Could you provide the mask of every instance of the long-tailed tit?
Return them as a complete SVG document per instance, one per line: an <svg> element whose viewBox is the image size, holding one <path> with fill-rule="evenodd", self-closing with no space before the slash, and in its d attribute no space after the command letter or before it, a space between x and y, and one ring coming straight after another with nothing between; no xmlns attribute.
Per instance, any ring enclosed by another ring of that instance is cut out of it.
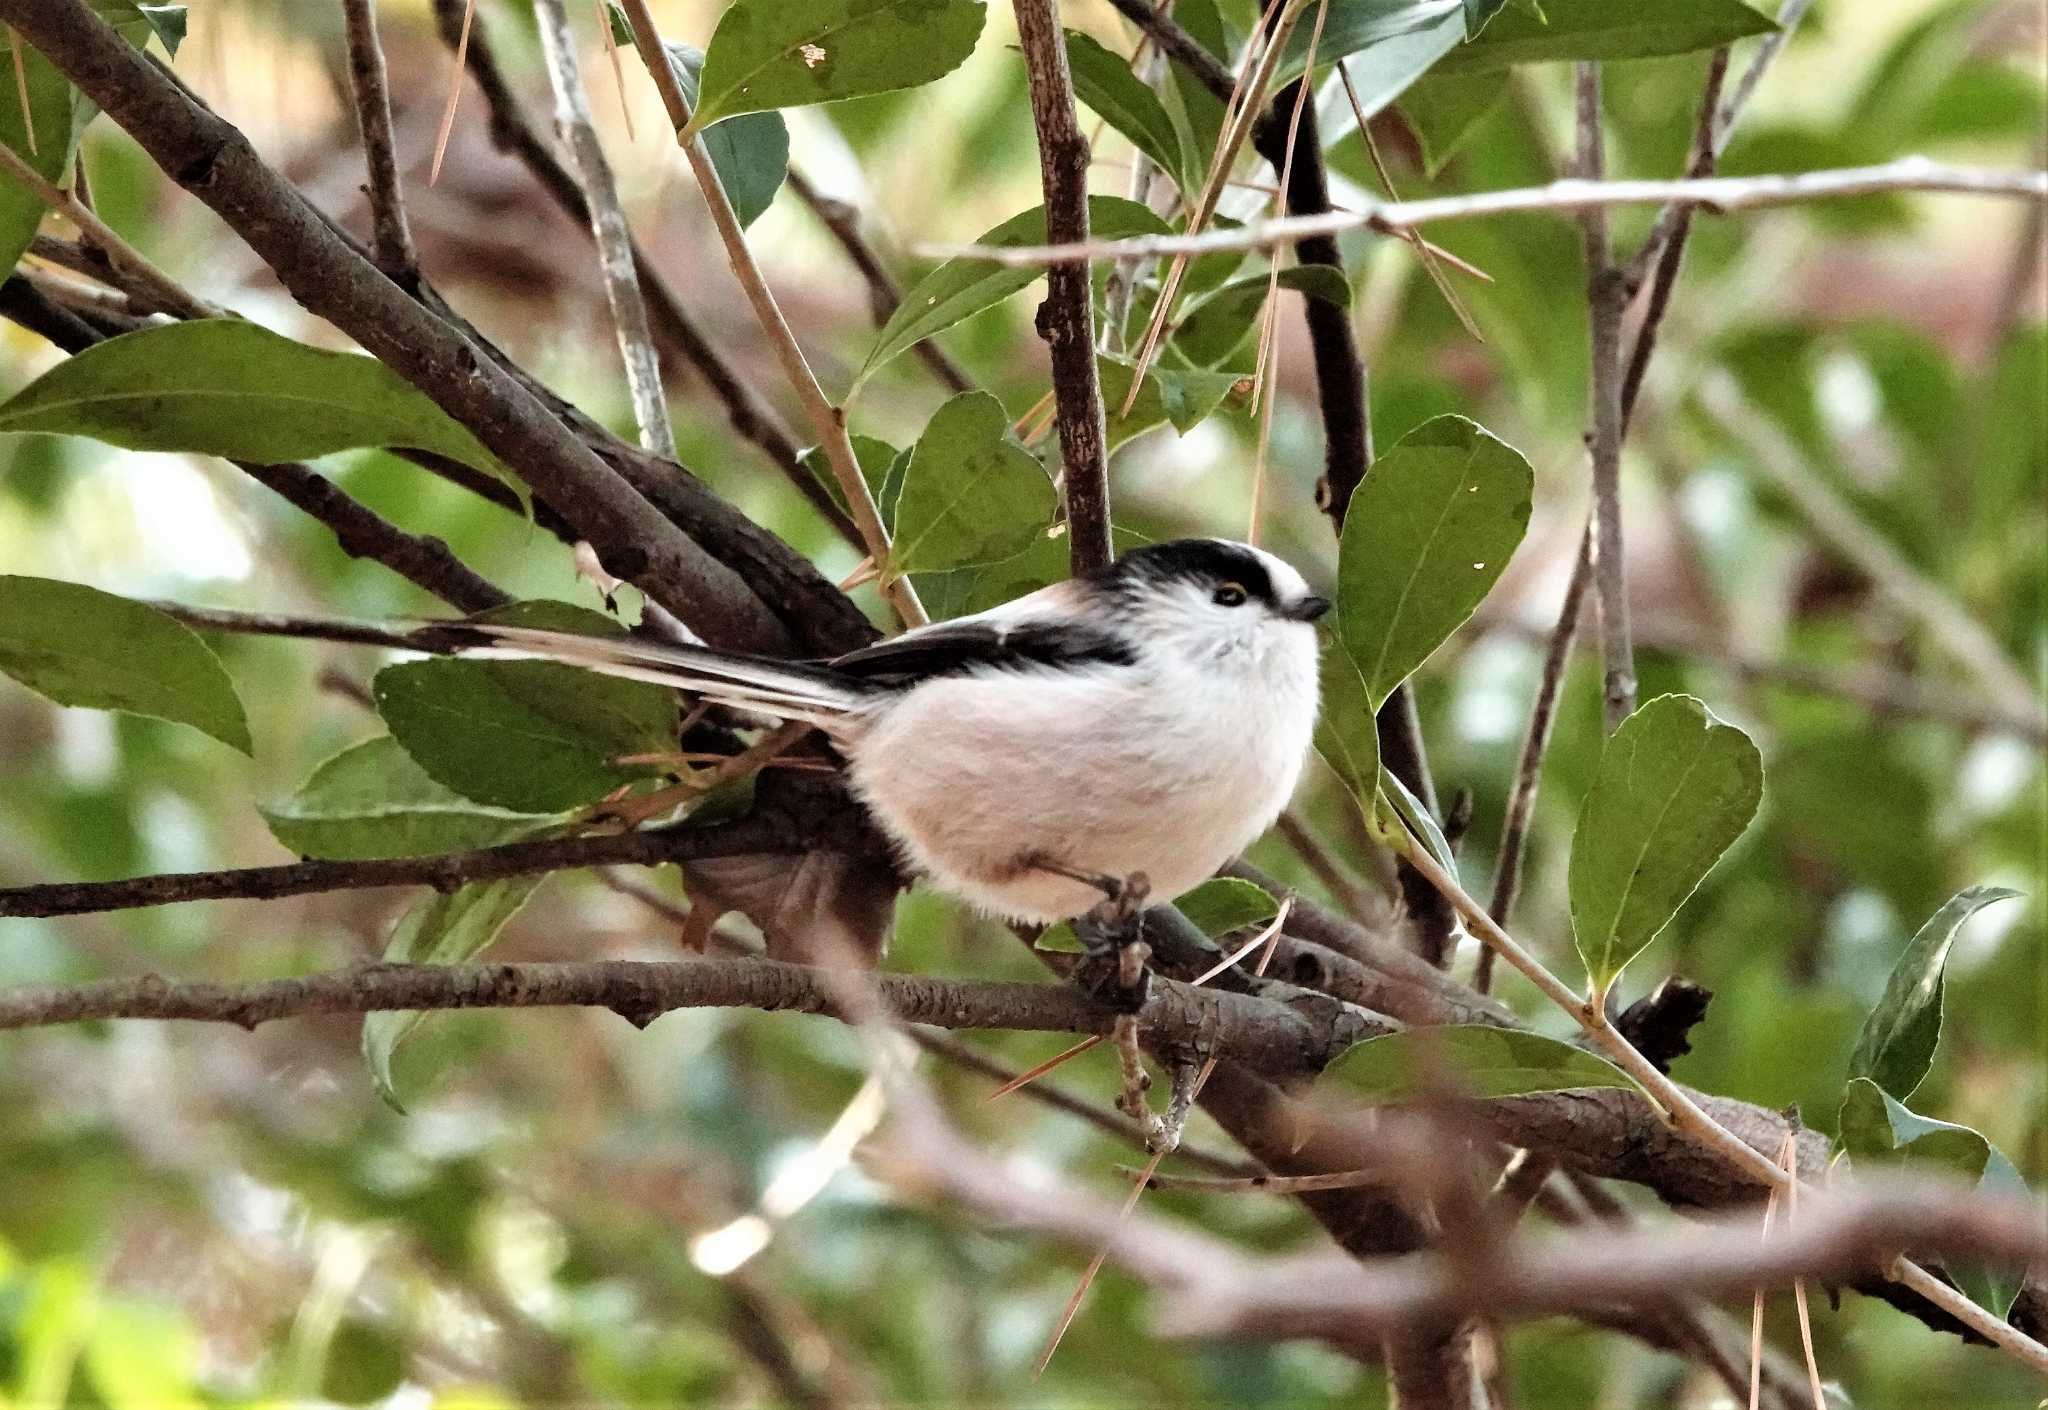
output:
<svg viewBox="0 0 2048 1410"><path fill-rule="evenodd" d="M436 630L436 641L459 654L542 658L672 686L750 711L811 722L827 734L846 761L853 790L910 863L939 887L997 916L1042 924L1083 915L1121 881L1142 873L1156 898L1169 899L1196 885L1270 826L1294 790L1310 746L1318 705L1318 642L1312 624L1329 607L1286 562L1246 544L1194 538L1135 548L1101 573L1056 584L987 611L917 629L818 665L481 623Z"/></svg>

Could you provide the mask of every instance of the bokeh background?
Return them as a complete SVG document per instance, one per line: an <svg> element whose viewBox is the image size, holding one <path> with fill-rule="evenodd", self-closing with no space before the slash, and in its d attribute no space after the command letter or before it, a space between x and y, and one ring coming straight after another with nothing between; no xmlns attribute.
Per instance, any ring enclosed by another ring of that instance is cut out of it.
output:
<svg viewBox="0 0 2048 1410"><path fill-rule="evenodd" d="M914 1201L819 1149L865 1075L857 1040L824 1019L707 1011L669 1015L642 1032L606 1012L444 1014L401 1057L402 1115L374 1096L349 1018L295 1020L253 1033L124 1022L0 1036L0 1404L494 1404L1374 1404L1387 1394L1377 1371L1310 1344L1210 1346L1156 1341L1138 1288L1106 1273L1043 1381L1029 1367L1079 1272L1075 1257ZM1628 445L1624 483L1643 696L1688 689L1757 737L1769 767L1764 813L1630 980L1685 974L1717 995L1677 1076L1828 1125L1856 1031L1906 936L1953 890L1981 881L2032 893L1971 921L1952 961L1944 1043L1915 1108L1985 1131L2040 1189L2048 1177L2043 1050L2044 737L1968 710L1979 687L1850 564L1823 548L1757 463L1773 446L1968 608L2035 682L2048 648L2048 360L2038 227L2018 204L1911 194L1701 220ZM1438 412L1467 414L1526 453L1538 476L1531 533L1478 620L1419 673L1416 688L1438 787L1474 796L1466 865L1487 877L1530 696L1585 513L1586 332L1577 228L1526 215L1433 226L1429 234L1492 281L1450 276L1481 337L1467 332L1403 243L1356 234L1343 242L1381 446ZM283 861L260 816L324 757L377 731L361 691L378 661L360 648L231 638L216 643L252 710L254 760L174 725L55 707L0 680L0 885ZM430 612L436 605L222 463L41 438L0 440L0 567L151 599L360 617ZM1730 174L1856 164L1912 153L2011 167L2042 163L2046 27L2034 0L1819 3L1759 90L1722 167ZM631 433L623 382L588 242L491 143L475 90L466 91L438 185L425 175L450 65L423 0L380 5L413 226L433 281L479 326L581 407ZM1038 201L1036 155L1011 17L998 6L971 61L933 86L789 114L795 166L843 201L907 283L917 240L965 240ZM142 973L251 978L331 967L378 954L404 894L352 893L0 924L0 984ZM338 7L323 0L197 0L175 69L327 210L365 228ZM639 236L757 390L784 395L643 75L628 67L622 103L589 6L577 13L597 115ZM334 343L218 224L102 120L83 156L101 212L192 289L298 338ZM1853 1295L1814 1313L1822 1368L1858 1406L2018 1406L2040 1393L2010 1365ZM523 595L597 600L552 538L387 455L331 463L349 491ZM1244 533L1256 426L1241 410L1127 446L1113 467L1118 519L1145 533ZM1571 148L1568 72L1517 69L1502 100L1433 180L1398 115L1374 126L1402 196L1541 183ZM1510 1346L1522 1405L1711 1406L1725 1394L1695 1369L1614 1335L1559 1321L1519 1329ZM842 390L873 340L866 290L815 216L784 190L751 237L828 392ZM1598 684L1581 657L1548 759L1517 933L1570 970L1563 862L1600 739ZM684 463L838 576L856 565L685 368L669 380ZM673 955L674 920L590 877L558 877L519 918L495 952L509 959ZM1288 296L1267 539L1317 576L1335 560L1312 490L1322 457L1306 346ZM1053 1168L1112 1193L1126 1152L1088 1127L1019 1100L980 1108L986 1079L931 1065L960 1122L1018 1173ZM1680 168L1707 62L1702 55L1608 66L1611 169L1661 178ZM919 892L906 904L888 964L912 971L1039 977L1009 936ZM943 334L945 347L1020 416L1047 387L1027 294ZM1322 1237L1298 1209L1273 1197L1172 1195L1148 1206L1257 1248L1286 1249ZM856 429L906 444L946 394L916 358L901 358L863 395ZM478 16L538 122L549 110L530 15L488 0ZM1316 776L1298 810L1376 896L1386 861L1359 849L1336 787ZM0 393L53 364L51 348L0 327ZM1340 206L1378 188L1355 132L1330 151ZM1869 670L1922 688L1876 708L1826 686ZM656 4L666 33L705 43L719 5ZM1073 0L1067 19L1127 53L1131 38L1105 5ZM1096 189L1121 194L1130 150L1103 133ZM1098 1053L1058 1079L1106 1099L1115 1064ZM976 1037L1012 1066L1050 1055L1051 1039ZM1270 839L1254 859L1321 895L1292 850ZM758 1240L730 1234L733 1221L796 1204ZM1616 215L1624 251L1649 217Z"/></svg>

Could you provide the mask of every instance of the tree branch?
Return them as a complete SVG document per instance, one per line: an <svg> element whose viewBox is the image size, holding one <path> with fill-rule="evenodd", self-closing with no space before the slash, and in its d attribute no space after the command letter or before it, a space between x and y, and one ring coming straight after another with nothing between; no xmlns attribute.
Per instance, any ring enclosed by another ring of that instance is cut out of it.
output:
<svg viewBox="0 0 2048 1410"><path fill-rule="evenodd" d="M1391 234L1442 221L1529 212L1569 215L1588 208L1676 203L1723 213L1890 192L1915 191L2034 201L2048 200L2048 173L1957 166L1912 156L1881 165L1801 173L1681 180L1556 181L1548 185L1397 202L1373 202L1362 210L1287 217L1193 235L1144 236L1067 245L994 247L952 244L923 244L916 252L932 258L971 257L1009 266L1039 266L1072 259L1109 260L1273 247L1307 237L1367 228Z"/></svg>
<svg viewBox="0 0 2048 1410"><path fill-rule="evenodd" d="M102 882L48 883L0 889L0 917L50 917L222 899L269 899L342 890L425 885L447 893L474 881L615 864L653 865L712 857L802 851L804 842L784 817L750 815L744 819L712 827L677 826L619 834L549 838L426 856L360 860L307 860L294 863L203 872L157 874Z"/></svg>
<svg viewBox="0 0 2048 1410"><path fill-rule="evenodd" d="M1590 333L1592 497L1591 562L1601 630L1605 724L1610 734L1635 708L1637 689L1631 641L1619 479L1622 435L1620 329L1629 296L1621 272L1612 265L1605 207L1594 205L1580 209ZM1584 182L1599 182L1604 176L1605 159L1599 62L1580 62L1576 67L1577 177Z"/></svg>
<svg viewBox="0 0 2048 1410"><path fill-rule="evenodd" d="M374 248L379 269L402 284L418 276L418 259L408 225L395 153L385 60L378 35L373 0L344 0L350 85L365 153Z"/></svg>
<svg viewBox="0 0 2048 1410"><path fill-rule="evenodd" d="M469 568L438 538L411 534L386 521L309 466L294 461L267 465L231 460L237 468L328 527L345 553L378 562L463 612L479 612L509 601L509 596ZM102 341L100 331L75 315L52 304L18 275L0 282L0 315L35 332L73 354Z"/></svg>
<svg viewBox="0 0 2048 1410"><path fill-rule="evenodd" d="M676 447L636 265L630 231L611 171L592 120L588 96L579 68L575 44L562 0L533 0L555 108L557 130L576 167L629 389L641 446L659 455L674 459Z"/></svg>
<svg viewBox="0 0 2048 1410"><path fill-rule="evenodd" d="M652 332L666 350L693 365L722 404L735 431L755 444L848 544L860 547L859 530L798 460L799 447L776 413L743 380L685 310L672 286L660 276L646 250L634 241L631 254L648 307ZM591 216L580 186L529 122L502 73L483 27L475 26L465 51L465 62L485 101L493 144L519 159L550 199L581 228L591 229ZM463 21L465 0L432 0L437 25L444 43L454 50Z"/></svg>
<svg viewBox="0 0 2048 1410"><path fill-rule="evenodd" d="M766 959L737 958L675 962L591 961L570 963L371 965L286 979L244 982L168 981L155 974L72 986L28 986L0 989L0 1030L115 1018L224 1022L250 1028L266 1021L315 1013L578 1006L610 1008L642 1026L665 1012L683 1008L732 1007L817 1014L859 1022L848 1006L845 973ZM1189 1046L1200 1043L1252 1066L1279 1073L1312 1071L1352 1043L1383 1030L1358 1011L1332 1005L1317 1018L1268 1000L1158 980L1139 1017L1163 1042ZM959 980L886 973L863 976L875 1001L896 1021L945 1028L1107 1034L1120 1015L1071 985Z"/></svg>
<svg viewBox="0 0 2048 1410"><path fill-rule="evenodd" d="M1048 346L1064 470L1063 477L1071 566L1076 577L1106 568L1112 557L1104 407L1097 375L1089 269L1085 261L1053 264L1048 270L1047 294L1037 313L1036 327ZM1048 241L1083 244L1090 238L1086 183L1091 149L1079 129L1057 0L1014 0L1038 142Z"/></svg>
<svg viewBox="0 0 2048 1410"><path fill-rule="evenodd" d="M663 517L474 343L391 284L285 180L263 163L242 132L198 105L79 0L0 0L0 14L133 137L158 166L222 217L276 273L301 304L330 320L436 401L577 526L616 575L634 582L707 638L734 648L773 652L788 647L788 635L741 578Z"/></svg>

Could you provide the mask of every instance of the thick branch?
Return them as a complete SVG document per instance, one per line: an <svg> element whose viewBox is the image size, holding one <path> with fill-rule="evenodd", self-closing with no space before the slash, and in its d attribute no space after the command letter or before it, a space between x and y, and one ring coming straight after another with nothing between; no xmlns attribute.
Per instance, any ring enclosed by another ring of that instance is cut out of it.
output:
<svg viewBox="0 0 2048 1410"><path fill-rule="evenodd" d="M1049 267L1047 296L1037 312L1036 327L1051 351L1052 379L1062 453L1071 567L1077 577L1100 570L1111 561L1105 414L1098 380L1089 270L1084 260ZM1048 241L1079 244L1088 240L1087 178L1091 150L1078 124L1057 0L1017 0L1014 5L1038 142Z"/></svg>
<svg viewBox="0 0 2048 1410"><path fill-rule="evenodd" d="M597 1007L612 1009L643 1025L663 1013L680 1008L735 1007L820 1014L857 1021L846 1009L846 976L831 970L764 959L739 958L674 962L598 961L567 963L440 965L372 965L287 979L247 982L169 981L155 975L72 986L26 986L0 990L0 1030L113 1018L226 1022L246 1027L304 1014L464 1008ZM1361 1013L1331 1005L1318 1022L1290 1005L1158 980L1139 1018L1165 1042L1189 1046L1198 1043L1258 1068L1281 1073L1314 1070L1351 1043L1380 1031ZM949 980L923 975L874 974L864 982L895 1021L946 1028L1107 1034L1120 1016L1072 985Z"/></svg>
<svg viewBox="0 0 2048 1410"><path fill-rule="evenodd" d="M198 105L79 0L0 0L0 13L128 133L163 170L222 217L278 275L288 290L311 311L326 317L436 401L577 526L616 574L634 582L709 638L733 647L770 651L787 647L788 636L738 575L712 557L656 511L477 346L392 284L262 159L240 131Z"/></svg>
<svg viewBox="0 0 2048 1410"><path fill-rule="evenodd" d="M858 529L798 460L799 447L774 410L747 385L682 305L673 287L658 273L645 249L634 241L631 254L648 307L653 334L665 350L693 365L725 408L732 428L759 448L849 544L860 546ZM579 184L529 122L497 63L495 52L482 26L475 26L464 53L466 65L485 100L493 144L519 158L550 199L581 228L591 229L591 216ZM435 19L444 42L453 50L463 22L466 0L434 0Z"/></svg>

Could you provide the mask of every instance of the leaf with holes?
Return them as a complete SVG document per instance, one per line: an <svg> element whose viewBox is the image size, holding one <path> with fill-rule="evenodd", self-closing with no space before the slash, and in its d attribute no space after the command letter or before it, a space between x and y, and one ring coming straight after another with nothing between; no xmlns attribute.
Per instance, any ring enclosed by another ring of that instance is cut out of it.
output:
<svg viewBox="0 0 2048 1410"><path fill-rule="evenodd" d="M1491 1099L1570 1090L1605 1089L1639 1090L1636 1083L1608 1060L1556 1039L1530 1032L1479 1025L1449 1025L1382 1035L1356 1043L1324 1068L1317 1085L1372 1104L1416 1101L1436 1094Z"/></svg>
<svg viewBox="0 0 2048 1410"><path fill-rule="evenodd" d="M1761 800L1763 774L1760 753L1744 731L1717 719L1698 698L1668 694L1652 700L1630 715L1604 744L1594 780L1578 817L1569 865L1568 886L1575 941L1597 994L1603 994L1627 963L1656 937L1750 822Z"/></svg>
<svg viewBox="0 0 2048 1410"><path fill-rule="evenodd" d="M986 260L961 257L945 261L906 292L853 382L850 398L880 367L925 339L1011 296L1043 276L1044 270L1008 267ZM1117 197L1091 196L1088 203L1091 236L1104 239L1172 233L1166 223L1143 205ZM1037 245L1046 241L1045 211L1042 205L1016 215L981 235L974 244L997 247Z"/></svg>
<svg viewBox="0 0 2048 1410"><path fill-rule="evenodd" d="M30 577L0 576L0 671L60 705L122 711L189 725L248 755L254 751L243 706L228 675L210 648L189 628L152 606L76 584Z"/></svg>
<svg viewBox="0 0 2048 1410"><path fill-rule="evenodd" d="M679 718L675 692L657 685L614 678L551 662L436 659L388 666L372 682L376 705L392 735L430 778L475 802L518 812L555 813L594 803L616 789L660 775L660 765L616 763L620 756L674 751ZM605 635L623 635L623 628L604 615L556 602L524 602L484 613L479 620Z"/></svg>
<svg viewBox="0 0 2048 1410"><path fill-rule="evenodd" d="M1065 32L1068 61L1076 96L1186 191L1195 188L1201 176L1158 95L1134 74L1131 64L1087 34L1071 30Z"/></svg>
<svg viewBox="0 0 2048 1410"><path fill-rule="evenodd" d="M274 836L302 857L347 860L424 855L498 844L559 820L558 816L515 812L476 803L432 780L394 738L386 734L349 747L320 764L285 804L261 810Z"/></svg>
<svg viewBox="0 0 2048 1410"><path fill-rule="evenodd" d="M446 895L432 895L417 902L399 922L381 958L391 964L454 964L471 959L488 947L547 877L543 874L472 883ZM361 1036L362 1050L379 1095L394 1108L402 1111L391 1068L397 1048L427 1016L420 1011L373 1012L364 1017Z"/></svg>
<svg viewBox="0 0 2048 1410"><path fill-rule="evenodd" d="M2021 894L2005 888L1982 886L1966 889L1950 899L1919 929L1896 961L1882 997L1865 1022L1849 1062L1851 1078L1868 1078L1901 1102L1911 1097L1930 1067L1941 1031L1945 964L1961 924L1982 907Z"/></svg>
<svg viewBox="0 0 2048 1410"><path fill-rule="evenodd" d="M832 102L924 84L945 75L966 60L980 36L986 12L982 0L780 0L739 0L724 13L710 43L704 67L701 105L690 122L694 132L735 114Z"/></svg>
<svg viewBox="0 0 2048 1410"><path fill-rule="evenodd" d="M1057 508L1057 496L1043 468L1011 435L1009 420L1000 403L985 392L967 392L948 400L932 417L912 453L895 512L895 539L887 575L952 569L994 562L1020 553L1042 535Z"/></svg>
<svg viewBox="0 0 2048 1410"><path fill-rule="evenodd" d="M114 337L65 360L0 405L0 432L83 435L131 450L194 452L265 464L304 459L357 448L398 447L434 452L502 478L502 466L470 433L391 369L372 357L312 348L242 320L223 318L155 326Z"/></svg>
<svg viewBox="0 0 2048 1410"><path fill-rule="evenodd" d="M1501 573L1524 534L1532 505L1533 474L1522 455L1465 418L1445 415L1418 426L1373 463L1346 510L1339 555L1338 614L1346 646L1364 679L1374 710L1471 615Z"/></svg>

